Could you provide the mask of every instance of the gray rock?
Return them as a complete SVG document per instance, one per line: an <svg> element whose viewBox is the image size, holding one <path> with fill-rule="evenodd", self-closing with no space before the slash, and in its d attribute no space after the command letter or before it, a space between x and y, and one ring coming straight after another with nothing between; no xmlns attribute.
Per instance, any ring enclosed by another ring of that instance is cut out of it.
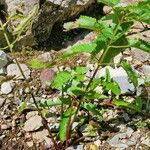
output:
<svg viewBox="0 0 150 150"><path fill-rule="evenodd" d="M50 36L53 25L57 22L61 23L62 22L66 20L70 19L77 16L80 13L88 8L91 4L95 2L95 0L62 0L64 1L60 0L29 0L6 0L1 3L4 4L6 9L5 11L7 11L9 15L12 14L16 13L16 11L18 11L22 12L24 16L27 16L36 4L40 6L39 12L36 16L36 19L33 19L33 21L25 35L21 38L20 43L21 43L25 46L29 45L33 45L35 39L37 43L43 42L47 41ZM20 19L19 19L16 21L11 22L15 25L20 23ZM32 34L31 32L32 29Z"/></svg>
<svg viewBox="0 0 150 150"><path fill-rule="evenodd" d="M6 53L0 50L0 68L1 68L7 65L8 61L8 59L6 58L8 58Z"/></svg>
<svg viewBox="0 0 150 150"><path fill-rule="evenodd" d="M141 143L148 146L149 148L150 146L150 137L146 137L148 138L144 138Z"/></svg>
<svg viewBox="0 0 150 150"><path fill-rule="evenodd" d="M53 25L57 22L62 22L65 20L67 20L76 16L90 6L91 4L95 2L95 0L78 0L74 1L70 0L66 0L62 1L63 0L46 0L42 6L38 16L37 17L33 24L32 29L33 34L37 42L43 42L47 41L47 40L50 36Z"/></svg>
<svg viewBox="0 0 150 150"><path fill-rule="evenodd" d="M15 76L16 79L24 79L17 65L15 64L11 64L7 66L7 75L10 76ZM22 64L20 64L21 67L23 71L26 78L29 79L30 79L30 69L26 66L28 65Z"/></svg>
<svg viewBox="0 0 150 150"><path fill-rule="evenodd" d="M54 70L50 69L46 69L42 70L40 77L41 83L42 83L42 87L45 88L49 86L51 86L49 85L53 82L55 75L56 77L56 72Z"/></svg>
<svg viewBox="0 0 150 150"><path fill-rule="evenodd" d="M12 93L12 91L14 87L14 83L8 82L4 82L3 84L2 82L1 89L2 94L9 94L11 91Z"/></svg>
<svg viewBox="0 0 150 150"><path fill-rule="evenodd" d="M47 53L44 53L38 56L38 58L42 60L44 62L49 62L53 60L51 54L49 52L45 52Z"/></svg>
<svg viewBox="0 0 150 150"><path fill-rule="evenodd" d="M1 130L6 130L11 128L12 127L6 124L2 124L1 126Z"/></svg>
<svg viewBox="0 0 150 150"><path fill-rule="evenodd" d="M146 78L150 78L150 65L143 65L143 71Z"/></svg>
<svg viewBox="0 0 150 150"><path fill-rule="evenodd" d="M2 75L6 74L6 68L2 67L1 69L0 67L0 75Z"/></svg>
<svg viewBox="0 0 150 150"><path fill-rule="evenodd" d="M26 116L26 118L27 120L32 117L38 115L38 111L30 111L32 112L28 112Z"/></svg>
<svg viewBox="0 0 150 150"><path fill-rule="evenodd" d="M35 131L39 129L39 128L43 126L42 122L42 118L40 116L36 115L28 119L25 123L23 130L27 131L25 132Z"/></svg>
<svg viewBox="0 0 150 150"><path fill-rule="evenodd" d="M131 50L132 54L134 57L136 59L142 62L149 61L150 59L150 54L146 52L140 50L136 48L132 48Z"/></svg>
<svg viewBox="0 0 150 150"><path fill-rule="evenodd" d="M96 77L97 78L101 78L99 77L105 76L105 70L106 68L109 69L110 74L113 79L117 82L121 90L122 95L123 94L127 93L131 91L134 91L135 89L133 83L130 83L128 80L128 75L125 70L121 67L113 69L112 67L108 66L104 68L103 68L97 72ZM143 84L142 83L142 82L139 78L138 82L139 80L139 85Z"/></svg>
<svg viewBox="0 0 150 150"><path fill-rule="evenodd" d="M74 145L76 146L71 146L66 149L67 150L84 150L84 145Z"/></svg>
<svg viewBox="0 0 150 150"><path fill-rule="evenodd" d="M0 138L0 140L3 140L6 136L5 135L1 135Z"/></svg>
<svg viewBox="0 0 150 150"><path fill-rule="evenodd" d="M123 149L128 148L128 145L124 143L121 142L121 139L125 139L126 137L126 133L120 133L116 135L110 140L107 142L113 147L122 148Z"/></svg>
<svg viewBox="0 0 150 150"><path fill-rule="evenodd" d="M45 128L44 130L36 132L32 134L33 139L37 140L37 141L41 142L45 141L47 146L49 147L53 147L53 143L49 137L48 138L49 135L47 130Z"/></svg>
<svg viewBox="0 0 150 150"><path fill-rule="evenodd" d="M2 107L5 102L5 99L4 98L0 98L0 107Z"/></svg>

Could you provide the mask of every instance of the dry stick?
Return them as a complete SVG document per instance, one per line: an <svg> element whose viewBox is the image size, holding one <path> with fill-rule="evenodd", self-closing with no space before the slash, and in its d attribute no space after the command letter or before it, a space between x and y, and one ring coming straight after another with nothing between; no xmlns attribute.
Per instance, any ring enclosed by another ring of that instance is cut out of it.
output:
<svg viewBox="0 0 150 150"><path fill-rule="evenodd" d="M59 149L55 140L54 139L54 138L48 125L47 121L43 116L36 101L35 97L30 86L28 81L19 63L17 59L14 57L14 58L17 65L22 75L26 82L29 89L29 93L31 94L33 100L38 112L42 119L42 121L44 125L48 131L49 134L53 142L54 146L56 150L60 150ZM10 42L6 32L5 33L5 29L6 28L2 27L3 33L7 43L10 50L10 51L13 55L14 56L13 51L13 46Z"/></svg>

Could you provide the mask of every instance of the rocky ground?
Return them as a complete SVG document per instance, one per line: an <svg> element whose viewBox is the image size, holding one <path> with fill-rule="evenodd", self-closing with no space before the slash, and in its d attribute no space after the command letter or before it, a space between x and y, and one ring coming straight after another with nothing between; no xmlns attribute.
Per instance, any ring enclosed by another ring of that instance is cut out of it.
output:
<svg viewBox="0 0 150 150"><path fill-rule="evenodd" d="M42 120L35 108L31 97L29 93L29 89L26 84L16 65L13 61L12 56L8 57L6 53L0 51L0 65L2 66L0 70L1 74L0 79L1 84L0 93L0 146L2 150L38 150L53 149L53 145L46 129L43 127ZM69 147L67 150L84 150L82 149L92 150L93 145L96 149L107 150L119 150L123 149L130 150L150 150L150 134L149 130L150 126L150 120L148 116L138 114L131 111L119 109L115 109L111 106L95 103L102 109L104 121L99 122L93 118L91 118L90 124L86 124L80 127L80 130L85 137L86 138L75 141L74 146ZM119 54L115 59L115 64L119 63L122 58L130 62L137 72L139 78L139 82L141 85L135 94L133 85L129 83L127 73L121 68L114 68L108 67L113 78L117 81L121 88L125 101L132 101L134 96L143 94L143 96L147 101L150 92L148 88L144 90L143 83L143 77L150 77L150 55L135 49L127 49L123 54ZM55 73L49 70L36 70L31 68L27 62L34 58L40 58L47 62L51 62L63 52L64 50L58 52L54 51L49 52L39 51L33 51L29 49L20 53L15 53L15 55L21 64L21 66L36 96L36 101L45 101L50 98L56 99L59 94L58 92L46 88L44 74L49 74L48 79L51 83ZM83 64L87 65L89 69L86 76L90 76L94 68L93 64L87 62L88 55L83 54L70 61L61 64L53 70L55 71L59 68L60 70ZM46 118L50 127L53 132L57 133L59 126L58 121L60 118L59 113L61 108L57 107L46 108L49 112ZM95 38L96 34L92 32L83 35L83 39L78 41L78 43L90 42ZM19 113L19 107L22 101L27 101L27 108L21 113ZM104 68L98 72L97 76L101 77L104 73ZM98 130L90 132L95 125ZM85 115L83 111L79 113L84 116Z"/></svg>

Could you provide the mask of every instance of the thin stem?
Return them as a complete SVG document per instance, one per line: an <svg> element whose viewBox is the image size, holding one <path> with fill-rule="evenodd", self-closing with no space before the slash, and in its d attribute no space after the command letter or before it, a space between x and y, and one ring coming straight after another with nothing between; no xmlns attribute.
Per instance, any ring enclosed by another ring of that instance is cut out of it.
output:
<svg viewBox="0 0 150 150"><path fill-rule="evenodd" d="M11 43L10 42L4 27L2 26L4 36L8 46L10 50L10 51L14 57L16 63L23 77L26 82L29 89L29 92L33 100L38 112L42 119L42 121L44 125L48 131L49 134L53 142L54 146L56 150L60 150L59 149L55 140L54 139L54 138L48 125L47 121L43 116L40 109L39 108L39 107L36 101L35 97L31 88L29 84L29 82L26 77L21 67L19 62L18 61L15 57L13 52L13 48L14 44L13 43L15 42ZM17 41L17 40L18 39L14 40Z"/></svg>
<svg viewBox="0 0 150 150"><path fill-rule="evenodd" d="M130 45L118 46L112 46L114 45L110 46L110 47L115 48L127 48L132 47Z"/></svg>
<svg viewBox="0 0 150 150"><path fill-rule="evenodd" d="M111 44L112 44L116 34L121 23L123 19L123 17L122 17L120 22L116 25L114 32L110 41L109 41L108 45L105 50L104 50L102 54L98 60L98 64L92 76L89 81L84 90L84 94L82 96L80 100L76 111L71 123L70 124L68 128L69 128L69 130L69 132L68 130L69 133L72 128L73 123L75 120L77 116L79 110L84 99L84 97L90 86L97 73L99 69L103 63L105 57L108 51L111 46Z"/></svg>

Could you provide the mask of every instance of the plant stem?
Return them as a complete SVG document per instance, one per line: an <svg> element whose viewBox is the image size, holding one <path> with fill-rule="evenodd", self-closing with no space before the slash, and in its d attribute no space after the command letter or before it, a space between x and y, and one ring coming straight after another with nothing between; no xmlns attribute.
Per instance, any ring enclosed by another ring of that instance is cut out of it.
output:
<svg viewBox="0 0 150 150"><path fill-rule="evenodd" d="M29 82L26 77L21 67L19 62L18 61L15 57L13 52L13 48L14 44L10 43L9 39L6 32L5 33L5 29L6 28L2 27L2 30L6 41L11 53L12 53L12 54L19 69L19 70L21 73L23 77L26 82L29 89L29 92L32 98L37 109L38 113L42 119L42 121L44 125L48 131L49 134L51 138L53 143L56 150L60 150L59 149L55 140L48 125L47 121L43 116L39 107L36 101L35 97L31 88L29 84Z"/></svg>
<svg viewBox="0 0 150 150"><path fill-rule="evenodd" d="M68 128L69 128L67 135L68 134L69 134L72 128L73 123L75 120L77 116L79 110L84 99L84 97L90 86L97 73L99 69L102 65L105 57L108 51L111 46L111 44L112 44L116 34L121 23L121 20L116 26L113 34L112 37L107 46L100 57L99 56L98 63L98 64L92 76L89 81L84 90L84 93L81 98L77 107L77 109L71 123L70 124ZM123 17L120 19L123 20Z"/></svg>

